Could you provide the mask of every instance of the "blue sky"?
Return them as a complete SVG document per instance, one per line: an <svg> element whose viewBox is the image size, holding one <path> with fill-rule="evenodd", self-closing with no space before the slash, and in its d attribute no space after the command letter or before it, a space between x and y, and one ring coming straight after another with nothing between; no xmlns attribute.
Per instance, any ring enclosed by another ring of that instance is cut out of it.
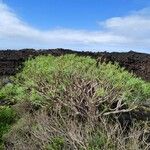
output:
<svg viewBox="0 0 150 150"><path fill-rule="evenodd" d="M26 48L58 48L58 47L75 49L80 50L88 50L101 51L105 50L112 51L126 51L133 50L150 53L150 0L42 0L0 0L0 48L3 49L11 48L15 49Z"/></svg>

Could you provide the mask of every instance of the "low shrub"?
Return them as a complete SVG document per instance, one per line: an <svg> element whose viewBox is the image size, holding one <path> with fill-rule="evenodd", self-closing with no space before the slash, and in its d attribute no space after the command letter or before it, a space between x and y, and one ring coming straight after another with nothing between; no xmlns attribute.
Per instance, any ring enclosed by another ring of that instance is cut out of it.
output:
<svg viewBox="0 0 150 150"><path fill-rule="evenodd" d="M141 144L138 140L140 136L138 136L136 141L133 140L138 132L142 133L143 128L135 130L132 125L133 132L128 131L128 135L124 132L128 129L124 126L129 124L128 121L132 122L136 127L137 121L133 122L129 117L131 112L150 99L150 84L140 79L129 73L125 69L120 68L118 64L105 63L101 64L97 67L96 64L96 60L92 59L89 57L81 57L74 55L68 55L56 57L50 55L48 56L40 56L30 60L26 61L23 70L15 76L13 83L5 86L0 92L0 97L5 99L14 100L17 104L13 108L17 111L24 112L21 116L21 120L17 122L5 136L5 144L6 148L11 142L13 146L12 148L18 149L22 149L26 148L31 149L82 149L90 150L101 149L126 149L130 149L135 141L138 145L137 148L149 146L141 140ZM124 116L120 120L120 116ZM119 121L123 119L123 123Z"/></svg>
<svg viewBox="0 0 150 150"><path fill-rule="evenodd" d="M0 145L1 145L3 141L2 138L3 135L8 132L11 126L15 121L16 115L14 111L10 108L6 106L0 106Z"/></svg>

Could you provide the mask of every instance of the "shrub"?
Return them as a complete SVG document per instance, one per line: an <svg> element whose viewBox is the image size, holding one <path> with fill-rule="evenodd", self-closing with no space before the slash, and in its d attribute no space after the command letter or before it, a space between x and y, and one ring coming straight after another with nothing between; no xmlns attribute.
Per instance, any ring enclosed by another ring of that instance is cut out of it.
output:
<svg viewBox="0 0 150 150"><path fill-rule="evenodd" d="M96 60L92 59L89 57L79 57L75 55L68 55L57 57L51 56L40 56L30 60L26 61L22 72L16 75L14 79L14 84L8 85L3 88L0 93L1 97L12 99L17 102L17 107L25 105L21 104L30 104L31 109L20 107L28 111L22 116L23 123L19 121L16 124L6 136L5 143L9 143L11 141L14 145L14 149L22 149L25 147L36 149L90 149L88 150L97 149L118 149L122 144L126 150L126 145L130 145L129 148L132 146L128 143L133 143L133 136L130 137L122 131L127 129L119 121L120 114L128 115L129 112L136 109L139 105L139 103L143 103L150 98L150 84L138 78L119 67L117 63L114 65L110 63L106 64L104 63L97 67L96 66ZM142 143L138 143L139 148ZM126 144L126 138L129 139Z"/></svg>
<svg viewBox="0 0 150 150"><path fill-rule="evenodd" d="M14 123L16 115L14 111L10 108L6 106L0 106L0 144L1 146L3 139L2 141L2 136L9 131L10 127L11 127L12 123Z"/></svg>
<svg viewBox="0 0 150 150"><path fill-rule="evenodd" d="M96 67L96 61L88 57L79 57L75 55L68 55L57 57L51 56L42 56L38 57L33 60L32 59L25 62L25 66L22 72L17 75L15 79L15 87L11 85L8 89L3 91L7 91L5 95L9 96L10 95L15 96L12 94L16 92L15 99L21 100L28 99L32 101L36 101L40 103L40 101L45 102L44 100L50 96L54 96L56 92L60 92L66 89L69 84L73 83L73 78L79 78L82 80L96 81L101 85L97 90L102 92L101 94L107 93L107 87L104 88L104 86L109 86L109 88L118 90L122 99L129 103L133 101L139 101L147 100L150 96L150 84L143 81L143 80L136 78L131 74L126 71L122 68L120 68L118 64L112 65L111 63L107 64L104 63L99 66L101 67Z"/></svg>
<svg viewBox="0 0 150 150"><path fill-rule="evenodd" d="M46 149L49 150L62 150L64 147L64 139L60 137L55 137L51 139L51 141L48 145Z"/></svg>

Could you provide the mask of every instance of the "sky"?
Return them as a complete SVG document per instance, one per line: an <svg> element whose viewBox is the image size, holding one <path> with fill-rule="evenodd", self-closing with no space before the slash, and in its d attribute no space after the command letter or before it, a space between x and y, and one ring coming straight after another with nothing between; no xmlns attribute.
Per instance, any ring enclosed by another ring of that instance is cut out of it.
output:
<svg viewBox="0 0 150 150"><path fill-rule="evenodd" d="M77 50L94 51L119 51L117 52L133 50L141 52L150 53L150 0L41 0L0 0L0 49L12 49L33 48L37 49L58 48L65 48Z"/></svg>

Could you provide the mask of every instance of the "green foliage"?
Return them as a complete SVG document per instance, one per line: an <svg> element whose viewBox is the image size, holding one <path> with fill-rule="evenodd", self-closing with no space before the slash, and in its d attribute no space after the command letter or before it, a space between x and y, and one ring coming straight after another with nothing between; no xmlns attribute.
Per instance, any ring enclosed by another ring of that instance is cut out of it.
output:
<svg viewBox="0 0 150 150"><path fill-rule="evenodd" d="M49 143L46 149L49 150L62 150L64 146L64 139L61 137L55 137L52 139L51 140L50 145Z"/></svg>
<svg viewBox="0 0 150 150"><path fill-rule="evenodd" d="M15 94L15 92L14 85L10 84L7 84L7 85L3 87L0 91L0 99L5 99L7 97L8 100L9 98L14 96Z"/></svg>
<svg viewBox="0 0 150 150"><path fill-rule="evenodd" d="M110 84L111 88L115 88L121 91L121 94L124 100L128 102L133 101L140 101L147 100L150 96L150 83L146 83L146 82L140 79L135 77L131 74L126 71L122 68L120 68L118 64L112 65L111 63L107 64L104 63L99 66L101 67L96 67L96 60L92 59L89 57L79 57L75 55L68 55L57 57L51 56L40 56L32 60L32 59L25 62L25 66L22 72L17 75L15 79L15 87L10 85L2 90L3 92L0 93L1 97L5 95L9 97L15 93L16 93L15 98L19 100L23 100L28 98L29 100L38 102L42 101L43 103L46 98L41 94L41 90L43 90L47 96L54 96L56 92L60 92L65 90L68 85L72 82L71 80L73 76L84 79L92 80L96 80L103 84ZM105 88L101 86L97 93L101 95L105 95L107 93L107 89L103 89ZM54 91L50 89L49 85L55 85L56 89Z"/></svg>
<svg viewBox="0 0 150 150"><path fill-rule="evenodd" d="M2 143L2 136L9 131L10 128L12 123L14 123L16 116L15 112L10 108L6 106L0 106L0 146Z"/></svg>
<svg viewBox="0 0 150 150"><path fill-rule="evenodd" d="M88 150L98 150L103 149L104 146L107 142L107 138L106 134L105 134L101 132L96 131L98 132L96 133L94 133L94 135L90 137L89 142Z"/></svg>
<svg viewBox="0 0 150 150"><path fill-rule="evenodd" d="M88 145L89 150L101 149L107 141L106 133L95 130L93 135L87 135L88 132L85 133L85 122L93 127L98 125L93 120L93 118L98 120L98 115L112 110L110 105L115 102L120 100L130 105L133 101L135 105L140 102L147 101L150 97L150 84L136 77L128 72L124 68L120 68L118 64L104 63L97 67L96 66L96 60L89 57L81 57L74 55L67 55L56 57L50 55L48 56L40 56L25 62L23 70L14 77L13 84L8 84L0 90L0 99L6 99L14 101L19 105L20 103L27 102L31 105L29 109L23 108L28 111L27 114L32 110L31 120L34 119L39 123L40 121L42 133L44 137L48 137L49 133L54 134L51 130L55 130L54 135L57 131L61 131L66 134L67 141L70 134L64 132L69 132L67 125L69 126L70 121L74 122L72 131L74 131L75 126L77 123L77 128L82 127L81 133L87 138L82 144L82 137L77 145L83 145L84 142ZM0 107L0 138L9 130L11 125L15 119L15 114L11 108L7 107ZM50 144L46 148L49 150L63 149L66 139L60 135L56 135L46 142ZM90 96L89 87L97 84L92 96ZM40 111L36 114L37 109L32 106L45 110L47 114L43 114ZM115 149L112 140L107 147L111 149ZM74 144L78 143L78 138L75 140ZM46 120L46 124L42 124ZM28 123L27 118L25 123ZM30 124L29 129L33 124ZM31 132L35 135L36 132ZM85 103L84 100L88 100Z"/></svg>

